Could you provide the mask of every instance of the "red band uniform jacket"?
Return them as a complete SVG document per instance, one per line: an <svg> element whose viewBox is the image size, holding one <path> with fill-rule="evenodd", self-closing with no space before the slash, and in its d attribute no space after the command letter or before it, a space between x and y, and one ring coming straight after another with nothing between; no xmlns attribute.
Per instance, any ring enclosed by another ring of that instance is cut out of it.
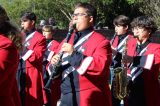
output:
<svg viewBox="0 0 160 106"><path fill-rule="evenodd" d="M124 47L125 45L123 44L133 37L131 34L126 34L128 33L121 35L114 35L113 39L110 41L111 43L113 53L112 51L113 55L112 56L112 62L111 67L115 68L120 67L121 67L121 63L122 53L124 51Z"/></svg>
<svg viewBox="0 0 160 106"><path fill-rule="evenodd" d="M111 43L112 51L112 63L110 67L110 81L109 81L111 85L112 102L112 105L115 106L119 106L121 101L122 100L117 99L114 95L115 91L114 90L114 83L113 85L114 81L113 83L115 77L114 74L114 70L119 67L122 67L121 60L122 62L122 56L124 53L125 52L128 41L130 39L134 36L128 33L126 33L121 35L116 35L116 34L114 35L110 42Z"/></svg>
<svg viewBox="0 0 160 106"><path fill-rule="evenodd" d="M23 56L22 57L23 61L25 61L25 86L24 84L25 88L24 103L26 106L41 106L46 103L47 103L47 98L45 92L43 88L44 88L43 77L42 67L43 61L43 56L46 49L46 41L45 37L41 34L38 32L36 31L31 33L33 34L32 36L28 41L28 46L26 47L27 49Z"/></svg>
<svg viewBox="0 0 160 106"><path fill-rule="evenodd" d="M140 103L134 98L140 95L144 97L139 99L140 101L144 101L144 104L142 105L149 106L160 106L160 84L158 78L159 74L160 62L160 45L155 43L149 43L144 50L143 54L139 55L137 55L136 51L136 47L137 43L135 43L135 40L130 40L130 42L128 45L128 49L127 54L134 57L133 60L133 64L136 63L136 65L135 66L142 69L142 71L137 77L133 77L131 67L130 69L128 73L129 73L132 78L133 79L131 79L134 84L133 83L132 88L138 88L139 90L142 89L142 91L141 93L131 93L134 94L129 96L130 100L128 100L128 105L130 101L133 105L133 103L137 103L136 106L141 106L137 104ZM142 82L139 82L139 80L140 79L142 79ZM140 83L140 85L137 84ZM138 61L138 65L137 63ZM136 59L137 58L139 59ZM131 91L132 92L132 89ZM134 89L133 91L134 92ZM141 87L140 86L141 85Z"/></svg>
<svg viewBox="0 0 160 106"><path fill-rule="evenodd" d="M47 45L45 53L43 57L43 66L44 78L45 84L48 79L48 74L49 76L50 72L48 72L46 68L47 68L48 61L49 63L52 57L55 53L55 52L59 45L59 44L60 43L55 40L47 40Z"/></svg>
<svg viewBox="0 0 160 106"><path fill-rule="evenodd" d="M43 80L44 78L44 84L46 84L49 79L49 77L51 73L52 72L48 72L47 68L46 70L47 66L47 65L50 61L52 57L55 53L55 52L58 48L59 44L60 43L55 40L48 40L50 41L46 43L48 43L47 46L47 50L45 52L43 59L43 67L44 75ZM51 92L47 93L49 92L46 92L48 96L48 104L51 106L56 106L58 99L59 101L60 95L60 87L58 85L60 84L60 80L57 80L53 82L51 88Z"/></svg>
<svg viewBox="0 0 160 106"><path fill-rule="evenodd" d="M21 106L20 97L18 90L18 87L16 79L16 74L18 66L19 58L19 54L15 46L10 39L7 38L0 34L0 105L3 106Z"/></svg>
<svg viewBox="0 0 160 106"><path fill-rule="evenodd" d="M92 31L86 41L82 43L78 50L77 48L76 50L67 61L68 61L71 67L64 68L67 67L64 65L62 66L64 70L62 73L61 93L64 95L72 92L76 92L79 93L79 98L78 102L79 106L111 106L111 95L108 82L109 74L109 68L111 61L112 54L111 50L110 43L104 36L94 31ZM84 55L81 57L85 57L82 59L76 60L72 60L73 57L77 55ZM73 34L69 42L71 44L73 44L75 34ZM59 49L60 49L63 42L59 45ZM62 61L65 61L65 58L62 58ZM66 64L66 62L63 63ZM63 54L66 55L68 54Z"/></svg>

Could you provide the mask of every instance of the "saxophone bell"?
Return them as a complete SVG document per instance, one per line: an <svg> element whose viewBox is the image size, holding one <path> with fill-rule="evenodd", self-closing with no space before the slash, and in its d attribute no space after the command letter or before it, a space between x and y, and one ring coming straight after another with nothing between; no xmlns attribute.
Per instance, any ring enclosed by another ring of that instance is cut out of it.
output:
<svg viewBox="0 0 160 106"><path fill-rule="evenodd" d="M128 38L127 38L124 44L124 48L122 52L122 54L121 67L118 67L113 70L114 72L114 76L112 84L113 84L113 96L118 99L121 100L123 100L128 94L128 84L129 82L127 74L127 63L123 60L125 60L125 57L127 53L127 44Z"/></svg>

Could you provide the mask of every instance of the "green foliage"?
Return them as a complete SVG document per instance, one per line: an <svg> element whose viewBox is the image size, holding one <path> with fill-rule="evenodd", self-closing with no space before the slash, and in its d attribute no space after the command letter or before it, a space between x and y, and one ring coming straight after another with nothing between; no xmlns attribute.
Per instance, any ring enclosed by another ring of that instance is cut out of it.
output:
<svg viewBox="0 0 160 106"><path fill-rule="evenodd" d="M158 27L159 31L160 29L160 0L151 0L153 1L149 0L140 0L141 5L140 10L142 12L147 15L152 17L156 23Z"/></svg>
<svg viewBox="0 0 160 106"><path fill-rule="evenodd" d="M128 4L132 4L136 3L136 0L127 0Z"/></svg>
<svg viewBox="0 0 160 106"><path fill-rule="evenodd" d="M71 15L73 12L74 5L78 2L86 2L90 3L96 7L97 9L98 16L97 19L97 25L104 27L104 26L108 26L109 28L113 28L112 20L118 15L123 14L128 16L132 19L137 16L145 14L153 16L159 26L160 26L160 12L159 14L160 9L158 8L160 8L159 4L160 2L156 2L156 0L152 0L155 2L148 2L151 0L0 0L1 5L7 10L9 16L15 23L19 25L20 16L23 12L28 11L34 11L38 18L38 22L36 23L39 23L39 20L43 19L48 20L49 17L54 17L56 24L60 29L64 29L67 28L71 18Z"/></svg>
<svg viewBox="0 0 160 106"><path fill-rule="evenodd" d="M21 15L21 12L25 10L26 9L27 9L28 2L26 2L18 0L11 1L1 0L1 3L2 5L6 10L11 20L12 20L16 23L18 24L20 15ZM26 6L24 5L22 5L20 4L24 4L25 2Z"/></svg>

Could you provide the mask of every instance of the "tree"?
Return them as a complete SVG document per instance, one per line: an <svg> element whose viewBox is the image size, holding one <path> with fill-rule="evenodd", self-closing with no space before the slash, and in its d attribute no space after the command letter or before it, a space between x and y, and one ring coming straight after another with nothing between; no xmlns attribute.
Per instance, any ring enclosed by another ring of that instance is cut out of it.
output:
<svg viewBox="0 0 160 106"><path fill-rule="evenodd" d="M140 15L147 14L151 15L155 19L159 26L160 26L160 17L159 19L160 13L160 2L159 2L156 0L146 0L44 0L0 0L0 2L6 9L11 19L18 24L19 24L20 16L23 12L27 11L31 11L35 12L38 17L38 22L36 23L39 23L39 20L43 19L47 20L49 17L53 17L55 19L56 23L56 24L60 29L64 29L67 28L69 23L71 19L71 15L73 12L73 8L76 3L81 1L82 2L88 2L95 6L97 9L98 16L97 19L96 23L97 27L98 25L102 27L107 26L110 28L113 28L113 19L118 15L123 14L130 17L132 19Z"/></svg>
<svg viewBox="0 0 160 106"><path fill-rule="evenodd" d="M140 11L146 14L147 15L151 16L151 18L152 16L155 21L159 29L160 29L160 0L139 0L139 4L141 4Z"/></svg>
<svg viewBox="0 0 160 106"><path fill-rule="evenodd" d="M54 2L51 0L45 0L45 3L44 0L15 0L11 0L5 1L7 0L0 0L1 3L7 11L8 14L11 20L12 20L17 24L19 24L19 22L21 14L25 12L26 11L31 11L35 13L38 17L38 24L41 19L49 20L47 19L50 17L54 17L55 21L56 20L59 27L62 28L66 27L66 24L67 26L69 22L69 18L70 14L71 14L69 6L67 2L66 2L67 0L63 2L59 0L55 0ZM68 15L69 13L69 16Z"/></svg>
<svg viewBox="0 0 160 106"><path fill-rule="evenodd" d="M11 20L17 24L19 23L19 19L22 11L26 10L28 7L29 2L18 0L14 0L14 2L11 0L1 0L1 3L6 10ZM22 5L22 4L26 4L27 5Z"/></svg>

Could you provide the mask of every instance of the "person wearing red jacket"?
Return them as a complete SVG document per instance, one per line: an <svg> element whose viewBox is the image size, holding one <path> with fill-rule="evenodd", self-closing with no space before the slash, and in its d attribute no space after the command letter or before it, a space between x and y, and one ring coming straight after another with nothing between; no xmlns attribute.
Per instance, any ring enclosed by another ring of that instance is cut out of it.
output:
<svg viewBox="0 0 160 106"><path fill-rule="evenodd" d="M128 43L127 52L128 56L133 57L131 58L126 58L127 60L131 60L130 64L129 65L128 75L130 80L128 85L129 93L127 98L127 102L126 106L160 106L160 84L158 78L159 74L160 62L160 44L153 43L150 38L152 34L156 31L157 27L154 22L153 19L147 16L141 16L136 18L131 22L131 24L132 30L137 40L130 40Z"/></svg>
<svg viewBox="0 0 160 106"><path fill-rule="evenodd" d="M50 61L55 52L59 45L59 42L55 40L54 41L54 37L56 30L55 31L54 26L50 25L46 25L42 27L42 32L43 36L45 36L47 44L47 48L43 57L43 70L44 74L43 78L44 80L44 84L46 84L48 80L51 73L52 72L49 72L46 68L48 67L46 67L47 65ZM57 82L52 84L51 91L52 92L47 92L46 90L46 92L48 99L48 103L44 105L49 106L56 106L57 102L57 100L59 97L60 96L55 96L56 93L57 95L60 94L60 90L59 87L54 87L56 86L55 84L60 84L60 80L59 83Z"/></svg>
<svg viewBox="0 0 160 106"><path fill-rule="evenodd" d="M21 54L20 62L18 72L19 70L18 76L19 88L21 96L22 104L24 106L41 106L46 103L47 103L47 100L45 92L43 88L44 87L43 78L42 66L43 58L44 53L46 49L46 40L44 36L35 29L36 17L36 15L32 12L24 12L26 13L22 14L21 21L21 25L24 35L23 34L24 38L23 43L24 49L22 53Z"/></svg>
<svg viewBox="0 0 160 106"><path fill-rule="evenodd" d="M11 24L8 16L5 10L1 5L0 8L0 105L3 106L21 106L20 96L18 91L18 87L16 79L16 74L18 66L19 60L19 52L22 48L22 39L20 33L20 32L16 27Z"/></svg>
<svg viewBox="0 0 160 106"><path fill-rule="evenodd" d="M51 73L46 70L46 65L47 67L48 61L49 63L51 59L59 45L59 42L53 39L55 38L53 37L55 32L55 29L53 29L53 26L49 25L45 25L42 29L42 33L44 37L45 35L47 46L47 48L43 57L43 67L44 65L43 70L45 74L44 75L44 82L47 83L45 82L49 79L47 78L49 75Z"/></svg>
<svg viewBox="0 0 160 106"><path fill-rule="evenodd" d="M72 16L72 21L73 27L75 23L76 25L75 31L72 35L68 43L62 42L59 47L56 55L54 55L48 67L50 67L55 64L56 64L59 59L60 58L58 53L63 51L64 53L62 57L62 62L60 66L58 71L62 71L61 78L61 96L59 104L61 106L111 106L111 94L108 81L109 77L109 68L111 61L112 53L110 43L103 35L97 32L93 29L96 18L97 13L95 8L91 5L87 3L78 3L75 7L74 13Z"/></svg>
<svg viewBox="0 0 160 106"><path fill-rule="evenodd" d="M111 74L110 79L112 99L112 106L119 106L124 103L124 100L119 100L119 98L114 95L116 95L118 94L115 94L115 90L117 89L114 84L118 82L116 81L114 73L117 68L119 68L123 66L123 64L121 64L122 55L125 49L126 49L124 44L128 42L128 40L132 38L134 36L130 33L129 32L130 25L130 21L129 17L128 17L124 15L119 15L113 20L113 24L115 28L115 33L113 37L110 42L111 42L112 52L112 63L110 67L110 72Z"/></svg>

